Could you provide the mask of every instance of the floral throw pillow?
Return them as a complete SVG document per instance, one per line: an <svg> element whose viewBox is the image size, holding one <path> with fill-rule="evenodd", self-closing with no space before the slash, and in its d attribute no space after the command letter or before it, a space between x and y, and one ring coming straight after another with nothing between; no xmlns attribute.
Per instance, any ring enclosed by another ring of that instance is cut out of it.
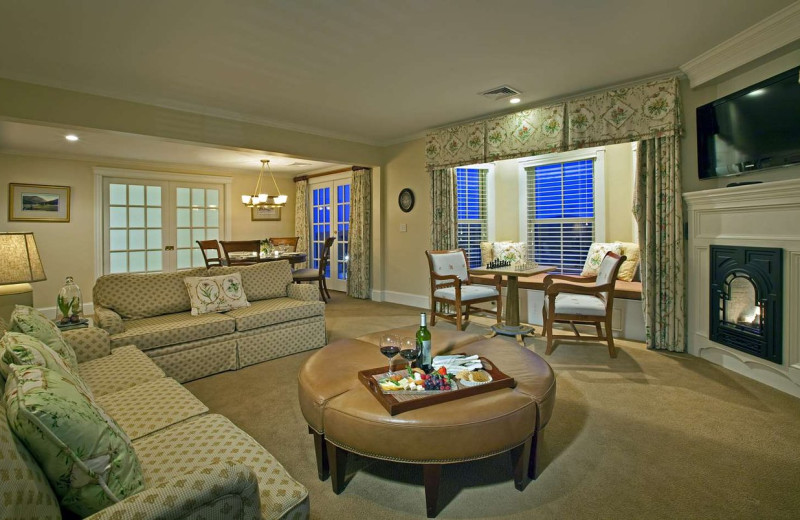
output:
<svg viewBox="0 0 800 520"><path fill-rule="evenodd" d="M77 359L73 349L64 339L61 332L54 322L32 307L17 305L12 313L10 331L20 332L37 339L44 343L64 358L73 373L77 373L78 367Z"/></svg>
<svg viewBox="0 0 800 520"><path fill-rule="evenodd" d="M63 507L82 517L91 515L142 490L144 486L140 464L129 438L109 416L84 393L74 379L43 367L13 365L5 388L5 403L10 427L32 454L45 474Z"/></svg>
<svg viewBox="0 0 800 520"><path fill-rule="evenodd" d="M523 263L526 259L526 244L523 242L493 242L493 259L509 261L513 264Z"/></svg>
<svg viewBox="0 0 800 520"><path fill-rule="evenodd" d="M209 277L188 277L183 279L188 291L192 306L191 313L194 316L207 313L224 312L237 308L250 306L242 286L241 276L238 272L225 275Z"/></svg>
<svg viewBox="0 0 800 520"><path fill-rule="evenodd" d="M621 244L617 242L613 243L592 243L581 274L583 276L597 276L600 265L603 259L608 252L612 252L616 254L621 254Z"/></svg>

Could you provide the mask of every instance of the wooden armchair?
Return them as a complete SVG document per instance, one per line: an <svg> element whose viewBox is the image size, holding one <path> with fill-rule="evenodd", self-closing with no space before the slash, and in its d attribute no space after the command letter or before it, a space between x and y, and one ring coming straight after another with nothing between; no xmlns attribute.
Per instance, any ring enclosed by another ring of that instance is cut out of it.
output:
<svg viewBox="0 0 800 520"><path fill-rule="evenodd" d="M291 252L295 252L299 241L299 237L272 237L274 238L269 238L269 242L273 247L278 246L287 246L291 248Z"/></svg>
<svg viewBox="0 0 800 520"><path fill-rule="evenodd" d="M484 302L496 301L496 311L489 311L497 316L497 323L501 322L502 310L501 288L499 275L494 277L494 285L473 284L473 278L469 275L467 255L463 248L453 250L442 250L426 251L429 266L431 298L431 326L435 325L435 321L437 316L455 323L458 330L463 330L468 321L472 305ZM451 305L455 308L453 313L437 312L436 307L437 302L441 306L447 304Z"/></svg>
<svg viewBox="0 0 800 520"><path fill-rule="evenodd" d="M627 257L608 252L603 259L596 277L582 277L563 275L547 275L543 281L544 297L543 315L544 333L547 338L546 354L552 354L555 339L568 339L572 341L606 341L610 358L616 358L616 353L611 326L615 283L619 269ZM552 330L555 322L570 324L575 335L555 335ZM597 336L581 336L574 324L595 324ZM605 324L605 333L604 335L600 324Z"/></svg>
<svg viewBox="0 0 800 520"><path fill-rule="evenodd" d="M220 243L224 252L227 264L228 266L241 265L250 265L258 263L260 252L260 240L248 240L246 241L221 241Z"/></svg>

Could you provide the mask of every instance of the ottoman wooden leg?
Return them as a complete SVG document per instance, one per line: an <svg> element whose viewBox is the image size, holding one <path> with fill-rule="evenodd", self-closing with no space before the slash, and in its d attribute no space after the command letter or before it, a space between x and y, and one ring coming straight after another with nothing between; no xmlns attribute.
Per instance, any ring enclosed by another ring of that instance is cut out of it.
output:
<svg viewBox="0 0 800 520"><path fill-rule="evenodd" d="M528 475L532 480L536 480L539 472L538 467L539 456L538 449L543 432L541 429L534 432L532 438L532 442L530 450L530 457L528 467Z"/></svg>
<svg viewBox="0 0 800 520"><path fill-rule="evenodd" d="M523 491L526 485L529 472L529 468L531 449L533 437L529 437L524 443L514 448L510 451L511 455L515 484L516 490Z"/></svg>
<svg viewBox="0 0 800 520"><path fill-rule="evenodd" d="M325 442L324 435L317 432L310 427L309 428L309 433L313 435L316 460L318 472L318 476L321 481L323 481L327 479L329 475L329 465Z"/></svg>
<svg viewBox="0 0 800 520"><path fill-rule="evenodd" d="M441 464L424 464L423 467L424 480L427 518L434 518L437 513L437 506L441 473Z"/></svg>
<svg viewBox="0 0 800 520"><path fill-rule="evenodd" d="M335 494L340 494L343 490L345 486L345 475L347 456L347 452L326 440L325 441L330 468L330 474L332 482L332 489Z"/></svg>

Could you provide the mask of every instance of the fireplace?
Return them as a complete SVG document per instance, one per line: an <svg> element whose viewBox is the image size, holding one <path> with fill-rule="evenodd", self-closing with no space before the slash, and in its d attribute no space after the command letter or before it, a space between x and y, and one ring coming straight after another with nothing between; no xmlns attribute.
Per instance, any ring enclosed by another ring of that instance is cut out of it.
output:
<svg viewBox="0 0 800 520"><path fill-rule="evenodd" d="M776 363L782 363L782 300L783 250L778 248L743 247L710 245L710 340Z"/></svg>

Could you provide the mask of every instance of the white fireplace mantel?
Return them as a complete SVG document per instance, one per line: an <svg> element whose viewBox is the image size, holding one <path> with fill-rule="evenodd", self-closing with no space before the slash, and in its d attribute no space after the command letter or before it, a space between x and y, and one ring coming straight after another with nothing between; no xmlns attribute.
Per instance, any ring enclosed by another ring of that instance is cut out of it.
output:
<svg viewBox="0 0 800 520"><path fill-rule="evenodd" d="M800 398L800 179L684 193L683 197L687 205L687 220L689 228L687 255L688 352L796 396ZM711 245L774 247L783 248L783 363L779 365L711 341L709 337L709 250Z"/></svg>

